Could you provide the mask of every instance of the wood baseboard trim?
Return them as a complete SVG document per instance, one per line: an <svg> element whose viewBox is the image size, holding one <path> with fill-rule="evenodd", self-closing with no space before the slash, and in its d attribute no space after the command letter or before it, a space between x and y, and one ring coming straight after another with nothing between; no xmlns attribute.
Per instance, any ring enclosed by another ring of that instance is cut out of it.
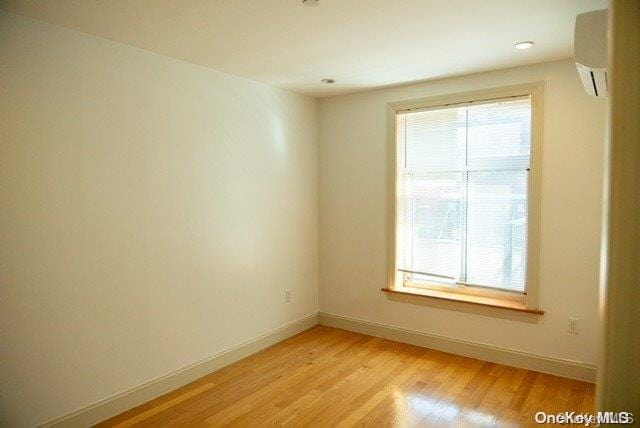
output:
<svg viewBox="0 0 640 428"><path fill-rule="evenodd" d="M521 351L427 333L364 320L357 319L320 311L319 316L319 324L392 340L482 360L559 376L594 383L596 378L596 369L594 365L563 359L539 355Z"/></svg>
<svg viewBox="0 0 640 428"><path fill-rule="evenodd" d="M318 324L318 313L308 316L271 331L254 339L168 374L129 390L105 399L74 412L51 421L42 426L48 427L85 427L90 426L165 394L189 383L203 376L251 355L292 336L313 327Z"/></svg>

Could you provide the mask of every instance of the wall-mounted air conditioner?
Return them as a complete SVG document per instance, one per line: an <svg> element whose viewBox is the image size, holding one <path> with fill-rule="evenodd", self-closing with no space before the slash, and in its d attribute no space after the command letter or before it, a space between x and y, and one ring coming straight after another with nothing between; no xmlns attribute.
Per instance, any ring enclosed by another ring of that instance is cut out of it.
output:
<svg viewBox="0 0 640 428"><path fill-rule="evenodd" d="M593 11L581 14L577 16L575 25L574 42L574 53L578 72L582 81L586 91L591 95L598 97L607 97L608 92L607 71L607 9Z"/></svg>

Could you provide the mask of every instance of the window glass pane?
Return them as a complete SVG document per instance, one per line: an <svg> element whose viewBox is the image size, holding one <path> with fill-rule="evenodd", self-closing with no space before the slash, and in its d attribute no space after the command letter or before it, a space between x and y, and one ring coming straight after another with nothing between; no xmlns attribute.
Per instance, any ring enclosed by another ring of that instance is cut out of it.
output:
<svg viewBox="0 0 640 428"><path fill-rule="evenodd" d="M458 169L463 166L465 161L464 156L465 130L466 116L465 109L453 108L410 113L405 115L406 125L405 143L406 147L405 159L398 160L407 163L403 166L410 170L449 171Z"/></svg>
<svg viewBox="0 0 640 428"><path fill-rule="evenodd" d="M399 212L398 234L404 242L400 268L454 278L458 278L460 270L461 238L460 217L461 173L447 173L415 172L405 175L402 188L398 202Z"/></svg>
<svg viewBox="0 0 640 428"><path fill-rule="evenodd" d="M466 281L472 284L500 287L520 291L524 290L526 262L527 197L527 179L528 171L485 171L468 173L467 242L466 258L467 256Z"/></svg>
<svg viewBox="0 0 640 428"><path fill-rule="evenodd" d="M473 105L468 108L468 163L470 168L511 168L515 167L528 168L530 155L530 137L531 117L530 100L527 98L518 100L487 104Z"/></svg>

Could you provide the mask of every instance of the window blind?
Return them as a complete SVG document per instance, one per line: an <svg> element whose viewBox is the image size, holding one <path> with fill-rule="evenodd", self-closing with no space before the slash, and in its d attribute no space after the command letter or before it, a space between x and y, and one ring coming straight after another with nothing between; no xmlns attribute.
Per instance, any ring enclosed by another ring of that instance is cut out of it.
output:
<svg viewBox="0 0 640 428"><path fill-rule="evenodd" d="M529 96L401 112L397 113L397 268L413 281L431 280L491 287L520 292L525 291L527 238L527 208L531 134L531 102Z"/></svg>

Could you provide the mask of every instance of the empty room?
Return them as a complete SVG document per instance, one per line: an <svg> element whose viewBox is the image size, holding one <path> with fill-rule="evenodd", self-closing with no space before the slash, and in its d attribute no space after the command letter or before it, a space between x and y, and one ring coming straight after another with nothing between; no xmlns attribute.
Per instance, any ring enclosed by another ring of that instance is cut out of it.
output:
<svg viewBox="0 0 640 428"><path fill-rule="evenodd" d="M0 0L0 427L265 426L528 427L542 425L605 426L640 425L640 0Z"/></svg>

